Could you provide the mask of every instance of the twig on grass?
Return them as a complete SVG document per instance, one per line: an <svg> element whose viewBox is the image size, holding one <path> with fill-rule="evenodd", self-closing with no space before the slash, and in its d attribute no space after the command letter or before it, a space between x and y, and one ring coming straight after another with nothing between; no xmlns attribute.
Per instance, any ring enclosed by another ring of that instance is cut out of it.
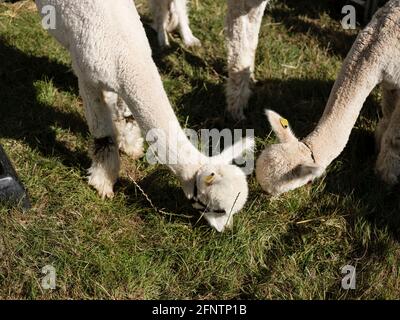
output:
<svg viewBox="0 0 400 320"><path fill-rule="evenodd" d="M176 214L170 213L156 207L150 198L136 181L128 174L127 176L134 184L139 190L145 198L150 205L156 212L164 215L175 216L183 217L189 219L194 217L192 216L180 214Z"/></svg>

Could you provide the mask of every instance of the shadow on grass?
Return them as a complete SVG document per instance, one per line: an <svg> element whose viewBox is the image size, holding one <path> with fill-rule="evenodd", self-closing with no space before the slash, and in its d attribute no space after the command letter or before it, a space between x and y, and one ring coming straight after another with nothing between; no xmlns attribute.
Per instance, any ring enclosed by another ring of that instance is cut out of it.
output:
<svg viewBox="0 0 400 320"><path fill-rule="evenodd" d="M320 0L315 2L306 0L280 0L278 3L286 7L291 11L292 15L302 16L306 16L312 19L318 19L322 14L326 14L332 19L340 22L343 17L341 11L344 5L349 4L350 0ZM274 8L267 8L266 13L270 12L274 12ZM275 5L274 7L279 7Z"/></svg>
<svg viewBox="0 0 400 320"><path fill-rule="evenodd" d="M151 27L151 19L147 16L141 16L141 20L152 51L152 57L159 70L163 74L177 74L173 68L168 62L166 58L171 54L175 54L179 55L179 59L185 59L188 63L194 67L207 67L207 59L206 52L201 48L193 49L189 49L185 47L177 31L175 31L169 35L170 39L170 47L161 47L158 42L157 32ZM213 66L220 74L224 73L225 61L223 60L213 60L214 65ZM196 50L201 51L202 56L195 54ZM215 62L219 62L218 66Z"/></svg>
<svg viewBox="0 0 400 320"><path fill-rule="evenodd" d="M400 186L390 187L381 181L374 171L377 154L375 151L375 142L372 134L360 129L354 129L348 145L337 160L342 162L342 169L327 175L325 191L345 197L351 195L355 202L359 202L364 208L362 217L351 213L346 217L350 226L354 226L357 219L362 218L369 222L373 229L387 230L396 241L400 241L400 200L399 196ZM373 253L378 256L385 253L377 251Z"/></svg>
<svg viewBox="0 0 400 320"><path fill-rule="evenodd" d="M234 123L225 116L225 100L223 84L217 84L205 81L202 79L190 79L193 88L190 92L181 96L178 103L181 108L180 113L184 118L188 118L188 126L195 129L206 128L215 128L219 129L228 128L251 128L255 130L255 135L264 138L269 133L270 129L264 111L266 109L271 109L276 111L288 119L297 135L302 137L309 133L314 127L322 114L332 86L334 82L315 79L293 79L284 80L278 79L270 79L257 82L253 89L253 93L249 101L248 107L245 111L246 121L238 123Z"/></svg>
<svg viewBox="0 0 400 320"><path fill-rule="evenodd" d="M333 54L344 58L354 42L356 36L344 31L339 24L337 29L322 27L320 21L314 21L320 18L320 14L326 14L339 23L343 17L341 13L342 8L346 3L346 1L331 1L285 0L280 4L272 7L266 10L266 14L270 15L274 21L281 23L292 33L303 33L315 38L320 43L322 47L327 48ZM288 7L290 9L284 9L284 6Z"/></svg>
<svg viewBox="0 0 400 320"><path fill-rule="evenodd" d="M176 179L173 175L166 167L158 166L156 170L145 176L144 178L137 182L143 190L144 194L129 180L125 178L120 178L115 190L122 190L127 196L127 204L139 204L143 208L147 208L154 213L154 207L157 208L159 214L163 216L171 222L184 223L188 223L192 226L198 226L207 222L197 220L201 217L198 211L193 208L185 196L183 191ZM145 212L140 214L140 218L144 221L149 219Z"/></svg>
<svg viewBox="0 0 400 320"><path fill-rule="evenodd" d="M37 150L44 156L56 156L66 165L80 168L85 167L90 163L86 153L72 151L61 142L56 139L55 127L60 127L69 130L75 134L87 136L87 127L85 121L78 113L61 111L53 106L38 102L36 90L34 86L35 81L42 80L52 80L57 89L77 94L77 80L71 71L65 66L50 60L46 57L40 57L30 56L13 47L9 46L0 40L0 79L1 83L0 92L1 101L0 106L0 137L20 140L29 145L32 149Z"/></svg>

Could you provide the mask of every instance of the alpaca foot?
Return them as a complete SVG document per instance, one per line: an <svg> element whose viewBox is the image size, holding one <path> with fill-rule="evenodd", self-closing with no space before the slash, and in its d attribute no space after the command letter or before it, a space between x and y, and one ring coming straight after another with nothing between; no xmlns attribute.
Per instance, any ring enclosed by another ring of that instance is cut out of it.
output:
<svg viewBox="0 0 400 320"><path fill-rule="evenodd" d="M191 36L184 39L183 40L185 46L189 48L192 47L201 47L201 41L197 38L195 36L191 35Z"/></svg>
<svg viewBox="0 0 400 320"><path fill-rule="evenodd" d="M383 150L379 153L376 165L376 171L377 173L383 181L390 185L394 185L398 183L398 178L400 175L400 155L398 151L391 148L387 148L389 149Z"/></svg>
<svg viewBox="0 0 400 320"><path fill-rule="evenodd" d="M104 173L104 171L101 167L97 166L93 166L87 171L89 172L88 181L89 185L90 185L95 188L102 199L108 198L110 199L114 197L113 187L114 183L109 179L108 179Z"/></svg>
<svg viewBox="0 0 400 320"><path fill-rule="evenodd" d="M92 164L88 171L88 183L97 190L102 199L114 197L113 186L118 178L120 164L119 153L113 138L109 137L95 139L92 150Z"/></svg>

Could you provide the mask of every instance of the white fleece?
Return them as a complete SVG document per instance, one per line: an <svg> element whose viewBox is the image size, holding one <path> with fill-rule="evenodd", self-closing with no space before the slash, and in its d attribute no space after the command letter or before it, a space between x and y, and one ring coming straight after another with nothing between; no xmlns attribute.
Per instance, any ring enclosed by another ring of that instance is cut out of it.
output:
<svg viewBox="0 0 400 320"><path fill-rule="evenodd" d="M164 147L168 153L176 155L177 162L168 166L182 182L184 191L189 199L193 196L194 182L199 169L221 167L228 168L235 167L228 164L225 157L215 158L221 160L217 165L213 158L209 158L199 152L190 142L181 128L165 93L159 73L152 59L151 50L142 23L132 0L116 0L112 1L96 0L36 0L39 11L46 5L54 5L56 13L56 28L48 30L71 54L73 68L78 78L80 90L84 103L86 116L91 133L96 140L92 158L93 162L90 171L89 181L103 197L112 196L112 188L118 176L119 164L116 129L112 121L116 98L109 96L115 94L125 102L139 126L144 136L153 129L161 130L165 134L166 140ZM225 170L224 178L226 183L232 182L232 193L213 193L218 184L208 184L206 190L199 190L209 206L207 210L213 211L212 203L229 203L232 207L215 209L223 209L232 214L238 211L244 206L247 196L247 184L245 175L235 170ZM187 158L196 156L197 162L190 164L186 163ZM244 148L251 147L252 141L247 140ZM229 201L219 201L218 197L229 198ZM174 136L169 134L172 126ZM238 194L240 195L238 200L234 202Z"/></svg>

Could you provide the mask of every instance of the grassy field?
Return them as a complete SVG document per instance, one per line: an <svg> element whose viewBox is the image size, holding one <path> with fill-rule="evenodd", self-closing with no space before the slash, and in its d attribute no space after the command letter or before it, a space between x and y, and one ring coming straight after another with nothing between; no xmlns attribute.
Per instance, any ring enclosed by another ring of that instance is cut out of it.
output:
<svg viewBox="0 0 400 320"><path fill-rule="evenodd" d="M249 180L251 192L247 206L236 216L233 230L223 234L213 231L190 206L173 175L165 167L148 165L144 160L134 162L124 155L122 171L114 200L102 201L84 180L90 161L87 154L89 135L68 54L42 30L32 0L0 4L0 141L12 159L31 196L33 209L26 213L0 207L0 298L35 299L93 298L106 299L159 299L375 299L400 298L400 207L399 188L389 190L375 177L373 168L376 157L373 140L380 97L377 91L368 99L345 151L329 168L327 175L313 184L272 200L264 195L252 175ZM340 25L340 10L333 1L281 0L269 5L263 21L256 66L256 82L243 127L256 129L258 153L265 145L275 141L263 114L264 107L274 109L289 119L297 135L303 136L312 130L321 115L336 75L357 31L344 31ZM181 123L195 129L233 127L233 123L223 123L226 70L223 25L226 6L223 0L192 1L191 20L194 32L202 41L203 48L186 50L176 35L170 50L157 49L156 35L149 27L150 18L145 0L137 0L137 4L143 19L165 87ZM341 267L347 264L356 266L356 290L341 289ZM56 290L44 290L41 286L41 267L53 265L57 273ZM154 210L128 176L134 177L161 213Z"/></svg>

